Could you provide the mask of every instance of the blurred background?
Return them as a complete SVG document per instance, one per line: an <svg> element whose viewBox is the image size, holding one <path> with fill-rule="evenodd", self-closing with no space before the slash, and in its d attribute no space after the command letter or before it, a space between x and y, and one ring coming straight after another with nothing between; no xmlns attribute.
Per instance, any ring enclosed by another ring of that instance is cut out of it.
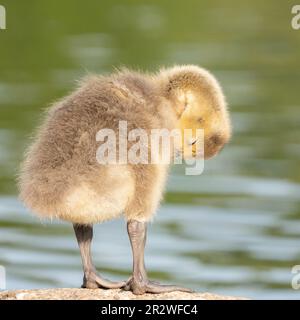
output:
<svg viewBox="0 0 300 320"><path fill-rule="evenodd" d="M121 65L152 71L163 65L184 64L198 64L212 71L222 83L230 106L234 130L233 139L218 157L205 163L205 172L200 176L185 176L183 168L175 166L169 179L166 197L149 231L146 260L150 276L163 282L181 284L197 290L255 298L300 298L300 292L291 288L291 268L300 262L300 32L291 28L291 9L295 2L286 0L244 1L233 0L137 1L120 1L96 0L76 1L0 0L7 10L7 30L0 30L0 264L7 269L7 288L76 287L81 285L81 261L71 225L63 222L42 223L28 212L18 200L15 180L24 151L45 107L74 88L75 80L89 72L106 73ZM97 225L93 253L98 270L106 277L114 279L126 279L131 273L131 252L123 220Z"/></svg>

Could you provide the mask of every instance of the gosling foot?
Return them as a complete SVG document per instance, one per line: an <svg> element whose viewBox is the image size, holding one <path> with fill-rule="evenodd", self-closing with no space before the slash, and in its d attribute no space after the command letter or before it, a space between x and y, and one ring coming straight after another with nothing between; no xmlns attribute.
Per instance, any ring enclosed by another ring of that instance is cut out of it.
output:
<svg viewBox="0 0 300 320"><path fill-rule="evenodd" d="M127 282L123 289L127 291L132 291L133 294L137 295L141 295L145 293L151 293L155 294L162 293L178 291L192 293L190 292L194 292L190 289L174 285L162 285L155 281L151 281L147 279L146 280L142 279L136 279L132 276Z"/></svg>
<svg viewBox="0 0 300 320"><path fill-rule="evenodd" d="M83 279L83 281L82 288L93 289L103 288L104 289L117 289L122 288L126 285L126 281L117 282L113 282L103 278L100 276L95 273L97 272L91 272L93 273L86 274Z"/></svg>

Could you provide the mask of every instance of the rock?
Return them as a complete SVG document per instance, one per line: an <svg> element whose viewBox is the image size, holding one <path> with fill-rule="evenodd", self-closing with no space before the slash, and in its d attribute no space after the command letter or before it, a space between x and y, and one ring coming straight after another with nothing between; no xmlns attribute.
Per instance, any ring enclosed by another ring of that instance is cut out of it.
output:
<svg viewBox="0 0 300 320"><path fill-rule="evenodd" d="M0 292L0 300L245 300L245 298L218 295L210 293L191 293L177 292L158 294L153 294L135 295L130 292L119 289L108 290L98 289L88 289L66 288L62 288L60 289L48 289L26 290L6 291Z"/></svg>

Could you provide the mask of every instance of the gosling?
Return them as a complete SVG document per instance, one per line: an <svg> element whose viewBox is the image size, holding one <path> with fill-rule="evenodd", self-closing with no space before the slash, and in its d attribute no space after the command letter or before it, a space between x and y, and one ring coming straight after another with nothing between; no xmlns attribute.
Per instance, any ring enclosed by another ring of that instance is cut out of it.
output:
<svg viewBox="0 0 300 320"><path fill-rule="evenodd" d="M231 131L230 121L224 96L218 81L205 69L192 65L184 65L160 70L154 74L145 74L124 69L107 76L90 75L82 80L74 92L51 106L46 113L45 118L25 156L19 178L20 198L31 211L43 218L58 218L72 223L80 250L83 267L83 288L121 288L131 291L135 294L156 293L191 290L173 285L162 285L148 279L144 261L144 250L146 241L147 225L153 218L162 198L169 166L168 164L118 163L100 164L96 156L99 145L96 139L97 133L100 129L107 128L118 134L119 121L127 121L128 130L142 128L148 132L152 129L192 129L193 134L199 129L204 129L204 158L208 159L217 154L230 139ZM92 261L91 246L93 235L93 225L122 216L125 218L133 256L133 272L128 281L112 282L103 278L98 274ZM183 153L186 158L197 156L194 141L190 152ZM178 146L180 152L186 151L190 143L189 139Z"/></svg>

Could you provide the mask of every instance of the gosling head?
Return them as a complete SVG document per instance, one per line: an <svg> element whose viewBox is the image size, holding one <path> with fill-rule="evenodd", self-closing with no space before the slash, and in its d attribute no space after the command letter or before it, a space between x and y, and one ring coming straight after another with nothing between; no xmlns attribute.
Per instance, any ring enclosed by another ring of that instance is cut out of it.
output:
<svg viewBox="0 0 300 320"><path fill-rule="evenodd" d="M194 157L209 159L217 154L229 140L231 135L231 127L225 99L221 88L217 80L206 70L196 66L190 65L186 66L178 66L168 69L162 70L159 75L164 96L169 99L178 119L178 127L182 132L182 140L178 147L186 159ZM204 146L204 150L199 148L200 145Z"/></svg>

